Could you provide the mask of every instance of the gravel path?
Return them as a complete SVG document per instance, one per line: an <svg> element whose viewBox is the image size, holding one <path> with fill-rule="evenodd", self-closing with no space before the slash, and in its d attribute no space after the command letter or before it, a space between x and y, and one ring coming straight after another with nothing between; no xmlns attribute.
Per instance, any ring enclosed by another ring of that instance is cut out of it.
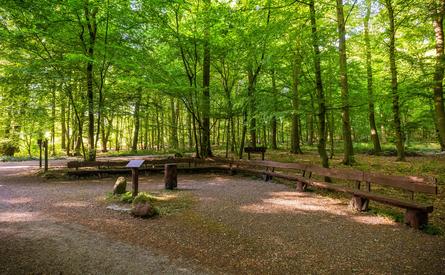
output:
<svg viewBox="0 0 445 275"><path fill-rule="evenodd" d="M35 162L12 165L0 165L0 256L0 274L23 274L34 273L57 274L61 272L65 274L167 274L228 273L239 274L352 273L366 273L445 274L445 241L443 237L432 236L394 223L388 219L349 211L345 201L325 197L309 192L300 194L283 185L264 182L246 177L209 175L185 175L179 177L180 191L172 194L193 196L196 202L190 208L171 215L149 220L136 219L124 214L105 209L104 193L112 189L113 178L73 181L43 180L33 175ZM155 191L163 188L161 175L140 178L140 191Z"/></svg>

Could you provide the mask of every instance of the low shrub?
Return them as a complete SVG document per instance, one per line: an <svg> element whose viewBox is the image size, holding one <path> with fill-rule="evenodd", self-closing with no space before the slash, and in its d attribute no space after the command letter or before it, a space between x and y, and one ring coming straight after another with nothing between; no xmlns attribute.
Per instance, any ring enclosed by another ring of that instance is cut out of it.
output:
<svg viewBox="0 0 445 275"><path fill-rule="evenodd" d="M19 152L19 146L17 141L7 138L9 139L1 139L0 142L0 155L9 156L9 157L13 157L15 153Z"/></svg>

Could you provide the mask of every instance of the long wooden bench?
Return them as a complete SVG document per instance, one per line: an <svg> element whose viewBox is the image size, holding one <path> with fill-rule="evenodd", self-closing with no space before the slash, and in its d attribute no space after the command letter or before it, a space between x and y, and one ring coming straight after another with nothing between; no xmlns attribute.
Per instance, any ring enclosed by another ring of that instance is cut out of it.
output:
<svg viewBox="0 0 445 275"><path fill-rule="evenodd" d="M420 203L415 200L415 193L430 195L434 195L438 194L437 183L435 179L430 180L419 177L390 176L373 173L369 173L351 169L330 169L307 164L295 163L285 163L270 161L243 161L224 161L230 165L232 174L239 172L260 175L267 181L275 177L288 180L295 182L297 191L305 191L307 186L311 186L332 191L341 192L351 195L351 207L359 211L367 211L370 200L389 205L401 208L406 209L404 220L405 223L415 228L419 228L425 226L428 222L428 214L434 210L431 204ZM400 198L376 192L371 187L375 185L389 187L401 190L410 194L409 199ZM342 185L330 182L332 178L342 181Z"/></svg>
<svg viewBox="0 0 445 275"><path fill-rule="evenodd" d="M233 160L218 158L209 159L183 158L168 158L166 159L147 159L140 171L155 171L160 172L164 170L164 164L173 163L180 164L178 170L184 172L227 172L231 174L242 173L259 176L268 181L274 178L281 178L295 183L296 190L302 192L309 186L347 194L352 196L350 206L359 211L368 211L369 200L405 209L405 223L415 228L424 227L428 222L428 214L434 210L431 204L417 202L414 194L434 195L438 193L437 183L435 179L430 180L418 177L391 176L365 172L352 169L330 169L302 163L286 163L271 161L259 161ZM101 161L97 162L68 162L68 168L76 168L76 171L69 171L69 175L77 176L108 173L113 174L121 174L130 173L129 169L122 168L128 161ZM382 186L396 189L409 193L409 198L402 198L376 192L381 190ZM92 169L78 169L83 167ZM333 178L337 182L331 182ZM106 168L115 167L112 169Z"/></svg>
<svg viewBox="0 0 445 275"><path fill-rule="evenodd" d="M179 164L178 170L184 172L225 172L227 169L214 161L195 158L176 158L154 159L144 159L144 165L138 170L141 172L163 172L165 164L173 164L171 163ZM127 165L128 161L115 160L117 161L71 161L67 163L67 168L76 170L70 170L66 172L67 176L81 177L96 176L122 174L127 174L131 173L131 169L124 167Z"/></svg>

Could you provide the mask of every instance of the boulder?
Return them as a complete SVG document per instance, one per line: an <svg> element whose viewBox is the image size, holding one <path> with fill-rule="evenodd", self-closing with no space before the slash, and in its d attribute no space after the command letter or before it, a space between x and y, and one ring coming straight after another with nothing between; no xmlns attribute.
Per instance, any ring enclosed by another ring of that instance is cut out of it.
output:
<svg viewBox="0 0 445 275"><path fill-rule="evenodd" d="M157 212L153 205L149 202L140 202L135 204L134 204L132 209L131 212L134 216L139 217L145 218L154 216Z"/></svg>
<svg viewBox="0 0 445 275"><path fill-rule="evenodd" d="M113 188L113 194L124 194L126 192L126 188L127 182L125 177L119 177L116 181L116 182Z"/></svg>

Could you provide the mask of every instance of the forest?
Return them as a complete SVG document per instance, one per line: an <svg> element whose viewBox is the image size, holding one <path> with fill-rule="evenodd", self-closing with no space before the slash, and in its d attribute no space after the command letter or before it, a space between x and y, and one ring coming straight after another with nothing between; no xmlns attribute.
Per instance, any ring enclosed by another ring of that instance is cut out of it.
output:
<svg viewBox="0 0 445 275"><path fill-rule="evenodd" d="M445 115L443 93L443 80L445 67L443 22L445 11L445 0L193 0L0 0L0 155L33 157L38 153L37 139L48 139L51 156L80 156L87 160L95 160L97 155L108 152L192 152L201 158L218 154L240 158L245 147L263 146L298 154L312 149L317 151L322 165L327 168L334 153L342 156L342 163L348 165L355 163L354 153L364 151L377 155L391 152L403 161L411 148L427 148L436 152L445 151Z"/></svg>

